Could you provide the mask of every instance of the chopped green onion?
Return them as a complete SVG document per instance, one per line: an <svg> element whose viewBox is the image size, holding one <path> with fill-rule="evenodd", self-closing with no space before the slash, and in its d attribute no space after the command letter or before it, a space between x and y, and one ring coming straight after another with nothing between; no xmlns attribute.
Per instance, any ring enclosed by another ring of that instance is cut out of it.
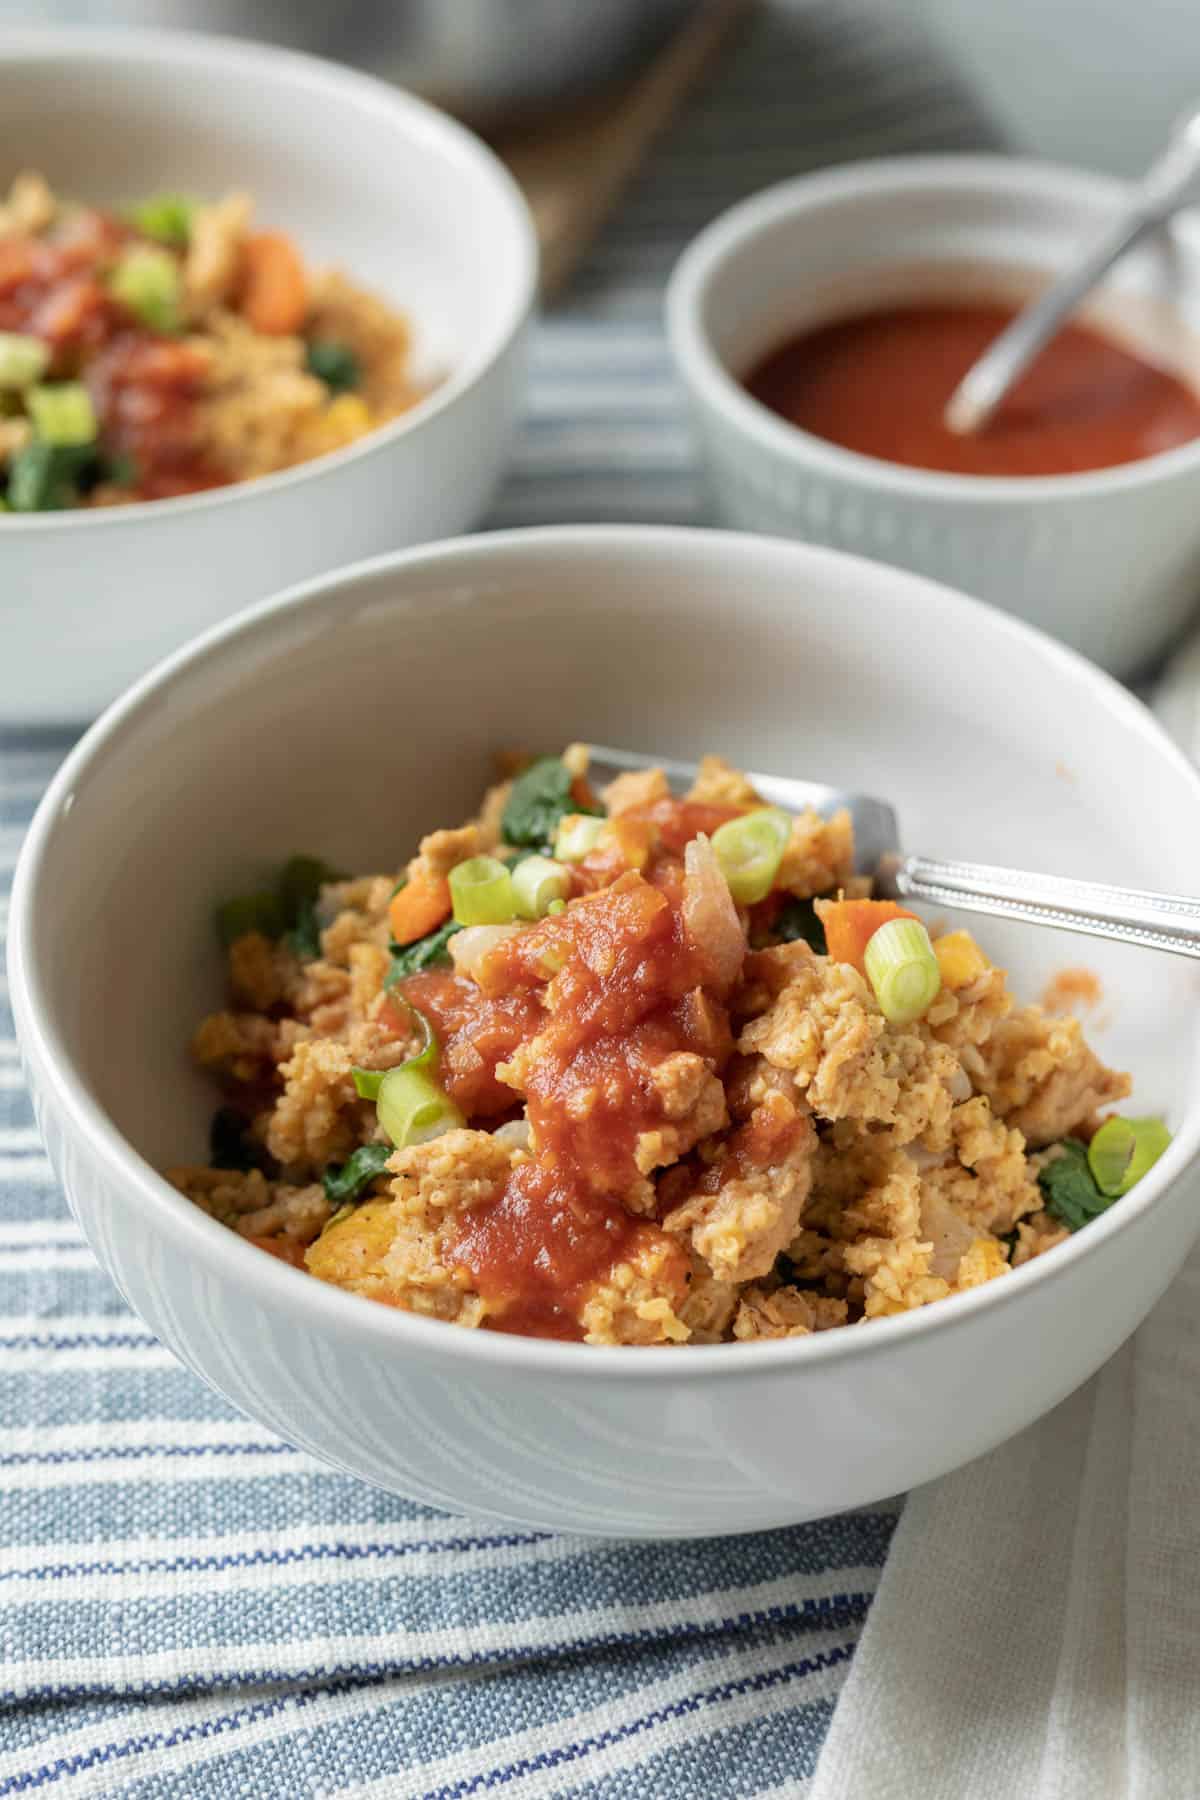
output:
<svg viewBox="0 0 1200 1800"><path fill-rule="evenodd" d="M876 930L868 941L864 955L866 971L885 1017L893 1024L909 1023L925 1013L941 988L940 969L926 928L919 920L893 919Z"/></svg>
<svg viewBox="0 0 1200 1800"><path fill-rule="evenodd" d="M50 358L49 348L41 339L27 334L0 332L0 389L23 389L39 381L47 368Z"/></svg>
<svg viewBox="0 0 1200 1800"><path fill-rule="evenodd" d="M218 936L226 948L239 938L251 932L258 932L271 939L278 938L284 927L284 920L278 897L272 892L266 891L230 899L215 910Z"/></svg>
<svg viewBox="0 0 1200 1800"><path fill-rule="evenodd" d="M80 382L63 382L54 384L30 387L26 397L26 406L36 434L44 443L63 448L76 448L92 444L97 436L97 420L88 390Z"/></svg>
<svg viewBox="0 0 1200 1800"><path fill-rule="evenodd" d="M405 1006L415 1026L422 1034L421 1049L402 1066L425 1070L436 1074L440 1047L438 1039L426 1014L415 1004L398 996L391 1001L394 1006L398 1001Z"/></svg>
<svg viewBox="0 0 1200 1800"><path fill-rule="evenodd" d="M554 901L564 905L570 887L571 875L563 865L547 857L535 855L523 859L511 874L512 887L517 916L533 921L547 915Z"/></svg>
<svg viewBox="0 0 1200 1800"><path fill-rule="evenodd" d="M494 857L485 855L470 858L450 871L449 879L454 921L463 926L499 924L512 921L515 909L512 877L504 864Z"/></svg>
<svg viewBox="0 0 1200 1800"><path fill-rule="evenodd" d="M307 370L319 379L335 394L358 388L361 380L361 369L357 356L349 346L337 340L319 339L308 343L306 355Z"/></svg>
<svg viewBox="0 0 1200 1800"><path fill-rule="evenodd" d="M560 916L566 909L566 903L565 899L559 898L551 901L546 910L547 916Z"/></svg>
<svg viewBox="0 0 1200 1800"><path fill-rule="evenodd" d="M603 818L574 813L565 815L558 823L555 834L554 847L555 858L562 862L572 863L581 861L595 848L607 828L608 821Z"/></svg>
<svg viewBox="0 0 1200 1800"><path fill-rule="evenodd" d="M392 999L391 1005L401 1004L406 1008L415 1026L422 1033L422 1043L419 1051L398 1067L422 1071L436 1076L440 1045L429 1020L422 1010L408 1001L397 996ZM358 1097L377 1101L386 1071L365 1069L356 1066L351 1069Z"/></svg>
<svg viewBox="0 0 1200 1800"><path fill-rule="evenodd" d="M712 833L712 846L735 903L750 906L765 898L774 883L791 833L791 819L778 808L764 807L728 821Z"/></svg>
<svg viewBox="0 0 1200 1800"><path fill-rule="evenodd" d="M179 261L167 250L148 245L136 245L124 252L109 278L109 287L112 294L145 325L158 332L175 333L181 328L181 271Z"/></svg>
<svg viewBox="0 0 1200 1800"><path fill-rule="evenodd" d="M377 1104L379 1122L397 1149L422 1143L464 1124L464 1117L459 1109L425 1069L405 1065L387 1072L381 1084Z"/></svg>
<svg viewBox="0 0 1200 1800"><path fill-rule="evenodd" d="M1087 1161L1095 1182L1103 1194L1114 1197L1125 1195L1154 1164L1170 1144L1172 1136L1160 1118L1127 1119L1114 1115L1107 1119L1094 1134L1088 1147Z"/></svg>
<svg viewBox="0 0 1200 1800"><path fill-rule="evenodd" d="M150 197L130 208L127 215L130 223L143 235L171 247L184 248L189 241L196 202L178 194L166 193Z"/></svg>

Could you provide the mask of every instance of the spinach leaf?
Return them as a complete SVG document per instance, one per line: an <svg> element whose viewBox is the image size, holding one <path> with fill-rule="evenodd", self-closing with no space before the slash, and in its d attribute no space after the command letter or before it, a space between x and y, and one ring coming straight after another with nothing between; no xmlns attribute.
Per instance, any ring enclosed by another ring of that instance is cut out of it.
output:
<svg viewBox="0 0 1200 1800"><path fill-rule="evenodd" d="M238 897L224 903L217 908L215 917L218 936L223 947L228 948L237 938L256 931L273 940L282 934L285 921L278 897L274 892L265 891Z"/></svg>
<svg viewBox="0 0 1200 1800"><path fill-rule="evenodd" d="M451 919L432 932L408 945L391 944L392 962L385 978L384 987L389 988L405 977L432 968L449 966L451 961L447 947L449 938L462 928L455 920Z"/></svg>
<svg viewBox="0 0 1200 1800"><path fill-rule="evenodd" d="M823 955L827 953L827 945L823 926L815 911L813 899L790 897L781 909L772 926L772 934L787 943L801 938L817 953Z"/></svg>
<svg viewBox="0 0 1200 1800"><path fill-rule="evenodd" d="M322 885L345 878L344 874L317 858L295 855L283 866L274 891L265 891L224 902L217 910L217 931L223 946L228 947L236 938L254 930L273 940L283 938L292 952L305 961L320 955L320 931L315 906Z"/></svg>
<svg viewBox="0 0 1200 1800"><path fill-rule="evenodd" d="M249 1120L235 1108L226 1106L215 1111L210 1126L209 1141L212 1166L217 1169L246 1172L263 1166L267 1159L265 1149L249 1136Z"/></svg>
<svg viewBox="0 0 1200 1800"><path fill-rule="evenodd" d="M327 1168L321 1178L330 1205L338 1207L357 1201L369 1185L383 1170L394 1149L390 1144L373 1143L359 1147L344 1164Z"/></svg>
<svg viewBox="0 0 1200 1800"><path fill-rule="evenodd" d="M75 505L86 477L95 470L96 445L55 445L36 438L14 455L9 469L8 504L14 512L36 512L65 509Z"/></svg>
<svg viewBox="0 0 1200 1800"><path fill-rule="evenodd" d="M316 339L307 344L306 363L308 371L322 381L331 392L336 394L357 388L361 381L361 369L359 361L353 350L345 343L332 339Z"/></svg>
<svg viewBox="0 0 1200 1800"><path fill-rule="evenodd" d="M335 869L321 860L310 856L298 855L292 857L284 866L279 878L279 897L285 916L293 926L299 921L303 904L316 902L322 885L347 878L344 872Z"/></svg>
<svg viewBox="0 0 1200 1800"><path fill-rule="evenodd" d="M1097 1186L1088 1163L1086 1146L1077 1139L1067 1138L1059 1146L1061 1153L1040 1170L1037 1177L1047 1212L1074 1233L1104 1212L1112 1203L1112 1198L1103 1194Z"/></svg>
<svg viewBox="0 0 1200 1800"><path fill-rule="evenodd" d="M319 923L314 901L305 899L298 903L295 923L285 935L284 943L300 960L311 960L317 958L321 951Z"/></svg>
<svg viewBox="0 0 1200 1800"><path fill-rule="evenodd" d="M557 824L567 814L582 813L603 816L599 808L579 806L571 796L572 775L559 757L545 757L537 760L515 779L502 819L502 836L509 845L542 850L551 854Z"/></svg>
<svg viewBox="0 0 1200 1800"><path fill-rule="evenodd" d="M136 487L140 480L140 471L136 460L125 452L118 452L105 458L103 465L103 475L105 480L114 485L131 488Z"/></svg>
<svg viewBox="0 0 1200 1800"><path fill-rule="evenodd" d="M283 868L279 882L279 896L283 915L288 924L285 940L287 946L300 960L312 960L320 955L320 927L316 911L316 903L321 888L328 883L346 879L345 874L317 858L299 855L291 858Z"/></svg>

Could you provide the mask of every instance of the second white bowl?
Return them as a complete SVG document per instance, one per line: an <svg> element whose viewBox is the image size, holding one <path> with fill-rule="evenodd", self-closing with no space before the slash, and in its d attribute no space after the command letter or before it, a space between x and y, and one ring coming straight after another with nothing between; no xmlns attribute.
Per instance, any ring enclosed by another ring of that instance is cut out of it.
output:
<svg viewBox="0 0 1200 1800"><path fill-rule="evenodd" d="M291 52L212 37L118 30L0 32L0 112L13 165L41 169L60 193L113 206L155 189L214 195L240 188L253 194L260 221L288 230L313 263L335 265L412 316L418 356L446 378L412 411L341 451L272 476L190 497L114 508L0 518L0 716L6 724L74 720L93 714L144 669L197 632L288 583L377 552L464 529L477 519L497 483L512 434L522 387L524 330L535 298L537 255L529 214L513 181L488 149L453 120L385 83Z"/></svg>
<svg viewBox="0 0 1200 1800"><path fill-rule="evenodd" d="M747 394L740 381L762 355L793 333L856 310L915 297L1005 293L1021 298L1059 272L1112 218L1130 191L1115 180L992 155L875 160L781 184L731 210L699 236L675 269L667 296L668 327L722 522L856 551L957 586L1044 628L1121 677L1132 674L1164 650L1200 599L1200 440L1143 461L1076 476L986 479L906 468L845 450L783 421ZM1102 328L1166 361L1200 387L1200 223L1186 215L1122 264L1088 313Z"/></svg>

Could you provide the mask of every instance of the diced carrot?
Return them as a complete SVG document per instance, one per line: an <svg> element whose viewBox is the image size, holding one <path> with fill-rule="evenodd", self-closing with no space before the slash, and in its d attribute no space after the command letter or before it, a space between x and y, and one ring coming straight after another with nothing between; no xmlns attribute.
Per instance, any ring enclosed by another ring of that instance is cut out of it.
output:
<svg viewBox="0 0 1200 1800"><path fill-rule="evenodd" d="M422 875L410 880L393 896L388 910L393 940L402 946L414 942L435 929L450 915L451 897L448 879Z"/></svg>
<svg viewBox="0 0 1200 1800"><path fill-rule="evenodd" d="M576 807L583 811L590 812L597 807L597 798L595 792L586 776L575 776L572 781L570 787L570 796Z"/></svg>
<svg viewBox="0 0 1200 1800"><path fill-rule="evenodd" d="M305 1267L305 1247L295 1239L284 1237L260 1235L249 1235L245 1240L250 1243L294 1267L302 1269Z"/></svg>
<svg viewBox="0 0 1200 1800"><path fill-rule="evenodd" d="M250 236L243 246L243 277L240 304L242 314L254 329L268 335L286 335L298 333L304 324L308 305L307 286L304 265L296 248L286 235L276 232L265 232Z"/></svg>
<svg viewBox="0 0 1200 1800"><path fill-rule="evenodd" d="M862 973L864 969L864 953L871 938L882 925L899 918L916 918L914 914L893 901L866 900L816 901L815 907L824 929L829 957L834 961L850 964Z"/></svg>
<svg viewBox="0 0 1200 1800"><path fill-rule="evenodd" d="M0 239L0 294L8 292L30 279L35 272L36 262L34 241L24 235Z"/></svg>

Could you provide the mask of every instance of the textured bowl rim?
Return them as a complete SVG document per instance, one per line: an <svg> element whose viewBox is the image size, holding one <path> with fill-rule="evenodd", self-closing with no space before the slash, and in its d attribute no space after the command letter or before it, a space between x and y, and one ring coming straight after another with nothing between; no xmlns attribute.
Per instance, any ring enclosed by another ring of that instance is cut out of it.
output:
<svg viewBox="0 0 1200 1800"><path fill-rule="evenodd" d="M477 386L503 358L528 321L537 299L539 252L532 216L519 186L495 153L473 132L430 103L382 79L298 50L215 34L122 27L0 27L0 66L56 58L100 69L106 63L211 67L220 70L270 71L289 77L299 97L304 88L337 95L378 116L389 114L415 139L423 140L488 183L498 216L503 215L518 259L514 299L440 385L397 418L341 448L277 472L189 495L106 508L76 508L53 513L6 515L0 526L0 542L5 534L92 530L173 518L217 508L244 505L382 453L458 403Z"/></svg>
<svg viewBox="0 0 1200 1800"><path fill-rule="evenodd" d="M1200 470L1200 438L1135 461L1075 474L1047 476L981 476L912 468L838 446L783 419L749 395L716 350L703 322L706 297L713 281L737 262L753 258L760 234L790 220L798 232L814 209L867 195L954 192L1006 194L1035 201L1042 197L1072 204L1098 201L1114 209L1132 193L1132 185L1113 177L1057 164L985 153L870 158L776 183L725 211L692 240L674 266L666 289L665 314L669 347L684 385L739 436L749 436L774 457L856 483L861 489L918 499L971 504L1054 503L1073 498L1100 497ZM1200 213L1177 213L1171 226L1193 249L1200 265ZM897 243L896 261L903 259L903 241Z"/></svg>
<svg viewBox="0 0 1200 1800"><path fill-rule="evenodd" d="M101 716L71 751L43 796L19 856L11 898L8 961L12 1001L22 1053L69 1122L68 1129L135 1206L152 1207L173 1247L254 1300L264 1294L299 1322L312 1315L374 1352L395 1356L411 1353L446 1364L475 1363L587 1380L688 1381L853 1360L925 1336L965 1329L976 1314L1010 1304L1130 1226L1200 1158L1200 1088L1166 1153L1132 1193L1064 1245L983 1286L906 1314L871 1321L869 1329L834 1330L801 1339L650 1350L536 1339L462 1328L387 1307L327 1285L256 1250L184 1198L138 1153L87 1092L47 1007L38 959L53 957L54 947L38 945L35 902L42 866L60 813L85 771L162 704L175 679L193 666L219 661L238 640L271 637L275 622L306 611L338 611L358 587L382 576L472 563L490 566L570 552L603 563L631 555L710 559L715 543L752 567L756 557L791 560L819 581L822 569L854 570L868 593L897 584L918 596L935 632L940 616L967 613L981 632L1013 641L1093 691L1099 710L1120 720L1187 780L1200 813L1200 773L1138 700L1103 671L1034 627L923 577L842 552L763 535L670 526L579 525L521 529L459 538L362 561L345 570L300 584L209 630L151 670Z"/></svg>

